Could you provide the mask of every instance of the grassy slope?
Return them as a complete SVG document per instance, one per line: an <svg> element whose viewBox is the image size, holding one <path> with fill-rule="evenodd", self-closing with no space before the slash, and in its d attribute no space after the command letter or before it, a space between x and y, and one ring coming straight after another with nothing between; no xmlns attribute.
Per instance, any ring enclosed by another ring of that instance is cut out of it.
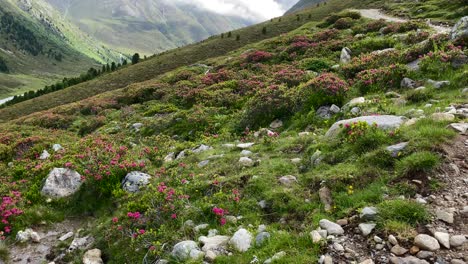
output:
<svg viewBox="0 0 468 264"><path fill-rule="evenodd" d="M353 0L332 0L326 5L301 12L302 19L298 22L295 15L284 16L281 21L275 20L234 31L231 38L226 37L222 39L218 36L212 37L199 43L173 50L167 52L130 67L121 70L92 81L75 86L28 101L17 104L4 109L0 109L0 121L13 119L39 111L84 99L103 92L125 87L130 84L147 80L174 69L181 66L188 65L213 57L219 56L248 44L253 43L285 33L297 28L307 22L320 20L330 13L351 7L357 7L364 4L363 1ZM262 27L267 27L267 35L262 34ZM235 35L240 35L240 41L235 40ZM311 15L310 19L307 17Z"/></svg>

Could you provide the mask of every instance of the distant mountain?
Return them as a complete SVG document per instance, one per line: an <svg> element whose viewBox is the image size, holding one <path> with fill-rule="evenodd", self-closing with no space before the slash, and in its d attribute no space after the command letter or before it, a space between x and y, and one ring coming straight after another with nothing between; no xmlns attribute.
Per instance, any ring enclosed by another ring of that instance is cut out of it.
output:
<svg viewBox="0 0 468 264"><path fill-rule="evenodd" d="M94 65L120 60L120 53L105 48L103 44L90 37L68 21L63 19L59 12L43 0L0 0L0 98L40 88L65 77L78 75Z"/></svg>
<svg viewBox="0 0 468 264"><path fill-rule="evenodd" d="M116 49L127 52L140 52L146 54L151 54L178 47L204 39L212 35L242 27L252 23L238 17L232 17L216 14L181 1L169 0L103 0L99 1L91 0L44 0L60 10L64 18L71 20L83 30L99 40Z"/></svg>
<svg viewBox="0 0 468 264"><path fill-rule="evenodd" d="M315 6L320 3L325 2L327 1L325 0L301 0L298 2L285 13L288 14L292 13L308 8Z"/></svg>

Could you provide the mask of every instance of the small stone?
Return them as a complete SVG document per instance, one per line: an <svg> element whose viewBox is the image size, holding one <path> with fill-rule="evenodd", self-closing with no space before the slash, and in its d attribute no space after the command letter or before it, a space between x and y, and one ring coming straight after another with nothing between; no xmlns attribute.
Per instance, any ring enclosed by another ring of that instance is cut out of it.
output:
<svg viewBox="0 0 468 264"><path fill-rule="evenodd" d="M450 246L454 247L458 247L463 246L464 242L465 244L467 240L465 236L463 235L455 235L450 237Z"/></svg>
<svg viewBox="0 0 468 264"><path fill-rule="evenodd" d="M139 130L140 132L140 130L143 126L143 124L141 123L134 123L132 126L133 129L138 132Z"/></svg>
<svg viewBox="0 0 468 264"><path fill-rule="evenodd" d="M282 127L283 126L283 122L280 120L276 120L274 121L270 124L270 128L273 129L277 129Z"/></svg>
<svg viewBox="0 0 468 264"><path fill-rule="evenodd" d="M73 237L74 233L73 232L69 232L59 238L60 241L64 241L69 239L69 238Z"/></svg>
<svg viewBox="0 0 468 264"><path fill-rule="evenodd" d="M279 178L279 182L284 185L288 187L290 187L297 183L297 179L296 177L291 175L286 175L288 176L281 176L283 177Z"/></svg>
<svg viewBox="0 0 468 264"><path fill-rule="evenodd" d="M186 261L190 259L194 260L200 258L204 255L204 253L200 251L198 246L196 242L187 240L189 241L183 241L176 244L173 249L171 253L171 255L175 258L180 261Z"/></svg>
<svg viewBox="0 0 468 264"><path fill-rule="evenodd" d="M383 239L377 236L373 236L375 237L373 238L376 243L382 243L383 241Z"/></svg>
<svg viewBox="0 0 468 264"><path fill-rule="evenodd" d="M164 161L165 162L167 163L170 162L174 161L175 157L175 153L173 152L169 153L169 154L165 156Z"/></svg>
<svg viewBox="0 0 468 264"><path fill-rule="evenodd" d="M416 202L420 204L427 204L427 201L425 199L421 198L416 198Z"/></svg>
<svg viewBox="0 0 468 264"><path fill-rule="evenodd" d="M135 193L140 191L141 188L149 184L149 180L151 179L151 175L142 172L136 171L134 171L127 174L122 182L122 188L126 191L131 193Z"/></svg>
<svg viewBox="0 0 468 264"><path fill-rule="evenodd" d="M403 79L400 84L401 88L407 88L414 89L416 86L416 82L409 78L403 78Z"/></svg>
<svg viewBox="0 0 468 264"><path fill-rule="evenodd" d="M461 134L467 134L468 132L468 123L452 123L447 127Z"/></svg>
<svg viewBox="0 0 468 264"><path fill-rule="evenodd" d="M450 85L450 81L435 81L430 79L426 81L428 82L427 83L431 85L436 89L439 89L446 86Z"/></svg>
<svg viewBox="0 0 468 264"><path fill-rule="evenodd" d="M39 158L40 160L44 160L48 159L51 155L50 154L47 150L44 150L40 156Z"/></svg>
<svg viewBox="0 0 468 264"><path fill-rule="evenodd" d="M295 158L291 159L291 162L294 164L298 164L302 162L302 159L300 158Z"/></svg>
<svg viewBox="0 0 468 264"><path fill-rule="evenodd" d="M255 164L255 162L251 159L247 157L241 157L239 160L239 164L244 167L253 167Z"/></svg>
<svg viewBox="0 0 468 264"><path fill-rule="evenodd" d="M54 144L52 147L52 149L55 151L53 152L57 152L63 149L63 147L59 144Z"/></svg>
<svg viewBox="0 0 468 264"><path fill-rule="evenodd" d="M375 250L381 250L386 246L383 244L376 244L375 248L377 249Z"/></svg>
<svg viewBox="0 0 468 264"><path fill-rule="evenodd" d="M216 236L208 237L201 236L198 240L203 244L202 251L207 252L211 250L212 251L223 251L227 246L229 242L230 238L231 237L225 236L214 235Z"/></svg>
<svg viewBox="0 0 468 264"><path fill-rule="evenodd" d="M438 220L441 220L447 223L452 224L453 224L454 220L453 212L449 212L445 210L438 209L435 213Z"/></svg>
<svg viewBox="0 0 468 264"><path fill-rule="evenodd" d="M409 142L403 142L401 143L387 147L386 150L391 153L392 157L398 157L399 154L408 146Z"/></svg>
<svg viewBox="0 0 468 264"><path fill-rule="evenodd" d="M455 120L455 115L447 113L436 113L432 114L432 119L436 121L451 121Z"/></svg>
<svg viewBox="0 0 468 264"><path fill-rule="evenodd" d="M39 234L36 232L31 232L30 235L31 241L35 243L40 243L41 238Z"/></svg>
<svg viewBox="0 0 468 264"><path fill-rule="evenodd" d="M234 248L235 249L240 252L244 252L248 250L251 246L252 240L252 236L250 232L245 229L241 228L236 232L230 240L230 243Z"/></svg>
<svg viewBox="0 0 468 264"><path fill-rule="evenodd" d="M342 252L344 251L344 247L340 244L335 242L333 245L333 248L337 251Z"/></svg>
<svg viewBox="0 0 468 264"><path fill-rule="evenodd" d="M194 231L198 233L199 232L203 230L208 228L210 226L207 224L202 224L198 225L194 227Z"/></svg>
<svg viewBox="0 0 468 264"><path fill-rule="evenodd" d="M396 245L391 248L391 252L396 255L399 256L406 254L408 251L408 250L398 245Z"/></svg>
<svg viewBox="0 0 468 264"><path fill-rule="evenodd" d="M299 135L297 136L301 137L305 137L310 135L310 132L301 132L297 134Z"/></svg>
<svg viewBox="0 0 468 264"><path fill-rule="evenodd" d="M240 152L241 157L248 157L252 155L253 153L251 151L247 150L242 150L241 154Z"/></svg>
<svg viewBox="0 0 468 264"><path fill-rule="evenodd" d="M350 111L351 114L355 115L359 115L361 113L361 109L358 107L353 107Z"/></svg>
<svg viewBox="0 0 468 264"><path fill-rule="evenodd" d="M270 233L266 232L260 232L256 237L256 245L259 246L263 245L265 242L269 240L271 236Z"/></svg>
<svg viewBox="0 0 468 264"><path fill-rule="evenodd" d="M319 196L320 200L324 206L325 211L330 211L332 208L333 201L331 191L328 187L324 186L325 187L320 188L319 192Z"/></svg>
<svg viewBox="0 0 468 264"><path fill-rule="evenodd" d="M335 114L339 113L341 111L340 107L337 106L333 104L330 108L330 112L331 112Z"/></svg>
<svg viewBox="0 0 468 264"><path fill-rule="evenodd" d="M344 234L344 230L341 226L326 219L323 219L319 221L319 223L320 227L326 229L328 234L331 235L342 235Z"/></svg>
<svg viewBox="0 0 468 264"><path fill-rule="evenodd" d="M274 256L269 259L268 259L263 263L266 264L270 264L286 256L286 252L282 251L277 253Z"/></svg>
<svg viewBox="0 0 468 264"><path fill-rule="evenodd" d="M348 47L344 47L341 52L340 59L340 63L342 64L346 64L350 62L351 60L351 56L352 52L351 51Z"/></svg>
<svg viewBox="0 0 468 264"><path fill-rule="evenodd" d="M452 259L450 263L453 264L466 264L466 262L460 259Z"/></svg>
<svg viewBox="0 0 468 264"><path fill-rule="evenodd" d="M252 147L255 143L241 143L243 144L238 144L237 147L241 149L247 149Z"/></svg>
<svg viewBox="0 0 468 264"><path fill-rule="evenodd" d="M209 160L203 160L205 161L200 161L202 162L198 163L198 167L201 168L202 168L208 165L210 162Z"/></svg>
<svg viewBox="0 0 468 264"><path fill-rule="evenodd" d="M398 240L394 237L396 236L390 235L388 237L388 242L389 240L390 244L394 245L398 245Z"/></svg>
<svg viewBox="0 0 468 264"><path fill-rule="evenodd" d="M433 257L434 255L434 253L429 251L420 251L416 256L421 259L428 259Z"/></svg>
<svg viewBox="0 0 468 264"><path fill-rule="evenodd" d="M231 223L236 224L238 219L237 218L237 217L230 215L229 215L225 216L225 218L227 223Z"/></svg>
<svg viewBox="0 0 468 264"><path fill-rule="evenodd" d="M435 251L440 249L440 247L439 242L435 238L425 234L420 234L416 236L413 243L421 249L431 251Z"/></svg>
<svg viewBox="0 0 468 264"><path fill-rule="evenodd" d="M101 250L97 249L93 249L86 252L83 257L83 264L102 264L104 263L101 257Z"/></svg>
<svg viewBox="0 0 468 264"><path fill-rule="evenodd" d="M357 105L364 104L366 101L364 97L357 97L359 98L355 98L351 100L351 101L346 104L347 106L352 107L356 106Z"/></svg>
<svg viewBox="0 0 468 264"><path fill-rule="evenodd" d="M360 225L359 223L359 228L363 236L368 236L373 230L376 226L376 224L370 223L361 223Z"/></svg>
<svg viewBox="0 0 468 264"><path fill-rule="evenodd" d="M192 152L197 154L200 153L208 151L214 149L210 146L208 146L203 144L198 147L193 149L192 148Z"/></svg>
<svg viewBox="0 0 468 264"><path fill-rule="evenodd" d="M320 243L323 239L323 238L318 231L314 230L315 231L310 232L310 236L312 240L313 243Z"/></svg>
<svg viewBox="0 0 468 264"><path fill-rule="evenodd" d="M438 241L441 245L448 249L450 248L450 237L448 233L440 232L436 232L435 231L434 236Z"/></svg>
<svg viewBox="0 0 468 264"><path fill-rule="evenodd" d="M217 255L214 251L210 250L206 252L205 255L205 260L209 262L214 262L217 257Z"/></svg>
<svg viewBox="0 0 468 264"><path fill-rule="evenodd" d="M267 202L264 200L262 200L258 202L259 207L262 209L268 208L267 207Z"/></svg>
<svg viewBox="0 0 468 264"><path fill-rule="evenodd" d="M376 207L366 207L362 209L360 216L361 219L366 220L375 220L376 217L378 212Z"/></svg>
<svg viewBox="0 0 468 264"><path fill-rule="evenodd" d="M316 230L322 237L323 239L327 239L328 234L327 230Z"/></svg>
<svg viewBox="0 0 468 264"><path fill-rule="evenodd" d="M346 219L340 219L336 221L337 224L341 226L345 226L348 225L348 219L344 218Z"/></svg>
<svg viewBox="0 0 468 264"><path fill-rule="evenodd" d="M367 259L363 261L358 264L374 264L374 261L371 259Z"/></svg>
<svg viewBox="0 0 468 264"><path fill-rule="evenodd" d="M414 255L418 253L420 250L417 246L412 246L410 249L410 254Z"/></svg>

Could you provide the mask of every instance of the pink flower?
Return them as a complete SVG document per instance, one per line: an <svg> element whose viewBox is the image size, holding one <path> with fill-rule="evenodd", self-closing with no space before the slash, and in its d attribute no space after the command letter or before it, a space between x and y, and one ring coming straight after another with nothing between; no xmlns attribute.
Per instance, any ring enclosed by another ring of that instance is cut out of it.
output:
<svg viewBox="0 0 468 264"><path fill-rule="evenodd" d="M228 221L224 218L221 218L220 221L220 223L222 226L226 224L227 222Z"/></svg>
<svg viewBox="0 0 468 264"><path fill-rule="evenodd" d="M176 215L175 213L171 215L172 220L173 219L176 219L177 217L177 213Z"/></svg>
<svg viewBox="0 0 468 264"><path fill-rule="evenodd" d="M117 223L118 222L118 218L116 217L115 216L112 220L113 223Z"/></svg>
<svg viewBox="0 0 468 264"><path fill-rule="evenodd" d="M140 229L139 232L140 236L141 235L145 234L146 231L144 229Z"/></svg>

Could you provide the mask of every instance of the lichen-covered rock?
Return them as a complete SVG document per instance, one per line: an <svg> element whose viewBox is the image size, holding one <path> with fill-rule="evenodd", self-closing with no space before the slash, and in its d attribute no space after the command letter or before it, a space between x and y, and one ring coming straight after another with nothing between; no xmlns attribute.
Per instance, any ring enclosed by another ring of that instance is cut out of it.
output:
<svg viewBox="0 0 468 264"><path fill-rule="evenodd" d="M459 39L467 39L468 37L468 16L465 16L458 21L452 29L450 33L450 36L452 40Z"/></svg>
<svg viewBox="0 0 468 264"><path fill-rule="evenodd" d="M189 241L183 241L176 244L173 249L171 255L175 258L180 261L186 261L191 259L194 260L198 259L204 256L204 254L199 248L196 242L188 240Z"/></svg>
<svg viewBox="0 0 468 264"><path fill-rule="evenodd" d="M350 62L351 60L351 56L352 52L351 51L348 47L344 47L341 52L340 59L340 61L342 64L346 64Z"/></svg>
<svg viewBox="0 0 468 264"><path fill-rule="evenodd" d="M43 195L55 198L61 198L69 196L73 194L78 191L82 183L82 179L80 174L73 170L65 168L54 168L49 174L41 191Z"/></svg>
<svg viewBox="0 0 468 264"><path fill-rule="evenodd" d="M230 244L232 245L234 249L240 252L244 252L248 250L251 246L252 242L252 234L248 231L245 229L241 228L236 232L230 240Z"/></svg>
<svg viewBox="0 0 468 264"><path fill-rule="evenodd" d="M144 173L137 171L132 172L128 173L122 182L122 188L126 191L132 193L134 193L140 191L140 188L149 184L149 181L151 177L149 174Z"/></svg>
<svg viewBox="0 0 468 264"><path fill-rule="evenodd" d="M329 137L336 137L339 133L344 125L348 124L352 124L356 122L365 122L371 125L376 124L380 129L389 130L398 128L406 122L407 118L402 116L384 115L378 116L363 116L351 119L344 120L337 122L327 131L326 136Z"/></svg>

